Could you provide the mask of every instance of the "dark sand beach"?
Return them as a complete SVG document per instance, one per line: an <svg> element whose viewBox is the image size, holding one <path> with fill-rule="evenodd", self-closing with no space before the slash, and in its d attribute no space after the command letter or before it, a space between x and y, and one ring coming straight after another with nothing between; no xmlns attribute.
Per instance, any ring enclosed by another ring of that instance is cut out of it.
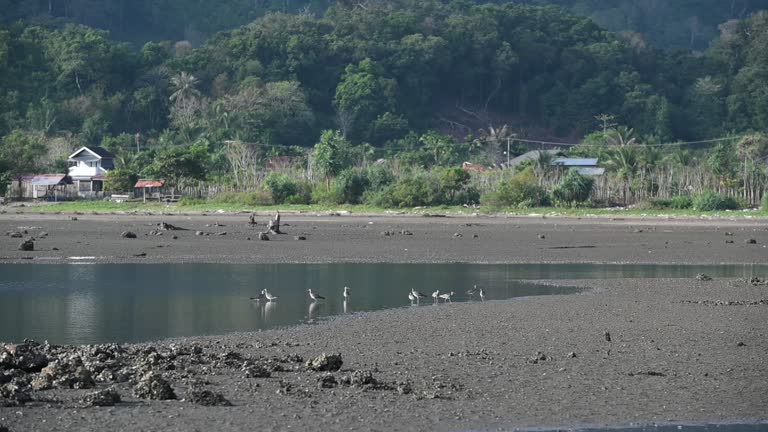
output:
<svg viewBox="0 0 768 432"><path fill-rule="evenodd" d="M540 282L584 286L581 294L411 307L345 316L287 329L182 339L118 347L66 347L28 346L24 348L62 366L52 373L66 375L67 363L92 372L95 388L29 390L32 401L0 409L0 424L15 432L31 430L218 430L508 430L518 427L555 427L691 422L756 422L768 420L768 287L734 279L696 280L692 279L641 279ZM94 256L96 262L512 262L671 263L766 263L768 224L758 220L718 220L498 218L482 217L450 218L342 216L283 216L285 235L272 237L269 242L254 240L261 227L249 228L246 216L79 216L74 222L66 215L1 215L0 232L24 230L38 238L34 252L16 251L20 238L0 237L3 263L66 262L66 256ZM124 401L112 407L91 407L86 394L112 386ZM342 355L340 370L314 371L305 363L323 353ZM136 397L148 383L152 393L163 387L156 379L166 380L177 400L161 401ZM161 220L190 230L146 236ZM0 367L7 376L17 358L0 352ZM214 392L231 402L232 406L200 406L215 401ZM32 381L44 372L32 371L14 378ZM134 230L138 239L120 238L121 231ZM66 383L78 387L80 374Z"/></svg>

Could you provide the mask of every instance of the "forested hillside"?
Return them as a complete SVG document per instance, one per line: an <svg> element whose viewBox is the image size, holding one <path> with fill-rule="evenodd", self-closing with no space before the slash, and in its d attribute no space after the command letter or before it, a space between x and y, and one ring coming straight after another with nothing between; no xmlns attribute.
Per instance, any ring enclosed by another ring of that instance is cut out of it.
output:
<svg viewBox="0 0 768 432"><path fill-rule="evenodd" d="M620 124L639 141L648 144L684 139L695 140L768 129L768 11L720 27L721 35L704 54L653 49L636 36L609 32L591 20L551 6L405 0L364 3L336 2L322 15L271 13L233 30L216 34L197 47L187 41L151 41L138 49L113 39L107 32L76 24L63 26L21 21L0 27L0 158L6 176L44 170L60 170L67 152L79 145L101 145L116 152L136 174L166 176L172 161L187 161L198 170L197 178L230 179L236 169L231 142L252 143L246 154L304 154L297 148L344 141L358 149L364 160L389 154L415 166L450 165L467 159L490 164L498 161L500 144L513 133L520 137L576 140L598 129L604 133ZM158 13L176 2L146 1ZM63 4L52 0L38 4L56 10ZM62 2L70 12L81 2ZM123 2L95 2L117 8ZM727 2L754 6L757 2ZM278 7L265 1L256 5ZM130 10L141 15L141 6ZM178 12L192 14L197 8Z"/></svg>
<svg viewBox="0 0 768 432"><path fill-rule="evenodd" d="M228 0L222 1L158 0L0 0L1 20L7 23L22 19L35 22L76 23L109 31L115 39L134 42L139 46L148 41L169 40L189 40L197 45L216 32L234 29L270 12L323 14L328 7L336 3L332 0ZM634 32L636 38L656 47L703 50L720 34L720 26L730 20L745 18L756 11L768 8L768 0L512 0L516 3L534 5L557 5L572 13L590 18L606 29L617 32ZM479 0L475 3L506 3L499 0ZM369 0L353 4L374 5L375 1ZM467 5L473 1L462 0Z"/></svg>

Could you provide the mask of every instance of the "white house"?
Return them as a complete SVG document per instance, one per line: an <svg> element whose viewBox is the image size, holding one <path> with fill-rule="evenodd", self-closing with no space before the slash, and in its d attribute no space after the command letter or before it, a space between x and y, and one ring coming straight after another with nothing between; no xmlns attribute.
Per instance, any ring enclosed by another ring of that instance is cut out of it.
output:
<svg viewBox="0 0 768 432"><path fill-rule="evenodd" d="M83 147L68 157L69 169L69 176L76 186L80 196L89 196L94 197L103 191L103 183L106 178L106 173L110 170L114 169L114 155L105 149L100 147Z"/></svg>

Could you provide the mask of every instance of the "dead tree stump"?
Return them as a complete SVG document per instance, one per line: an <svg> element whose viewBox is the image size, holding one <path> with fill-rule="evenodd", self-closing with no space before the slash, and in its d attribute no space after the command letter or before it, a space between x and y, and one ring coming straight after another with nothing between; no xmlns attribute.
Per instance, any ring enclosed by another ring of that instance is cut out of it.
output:
<svg viewBox="0 0 768 432"><path fill-rule="evenodd" d="M279 211L278 211L273 219L270 220L267 226L267 229L269 233L276 234L283 234L280 230L280 216Z"/></svg>

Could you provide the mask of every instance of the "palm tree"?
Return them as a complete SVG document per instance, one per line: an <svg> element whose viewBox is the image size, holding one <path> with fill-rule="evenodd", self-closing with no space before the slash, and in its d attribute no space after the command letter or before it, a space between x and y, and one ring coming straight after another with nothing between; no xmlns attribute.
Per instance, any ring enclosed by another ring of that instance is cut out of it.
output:
<svg viewBox="0 0 768 432"><path fill-rule="evenodd" d="M199 97L201 93L195 88L199 81L195 76L183 71L171 78L171 82L174 88L174 93L170 96L170 100L174 102L185 101L189 99Z"/></svg>

